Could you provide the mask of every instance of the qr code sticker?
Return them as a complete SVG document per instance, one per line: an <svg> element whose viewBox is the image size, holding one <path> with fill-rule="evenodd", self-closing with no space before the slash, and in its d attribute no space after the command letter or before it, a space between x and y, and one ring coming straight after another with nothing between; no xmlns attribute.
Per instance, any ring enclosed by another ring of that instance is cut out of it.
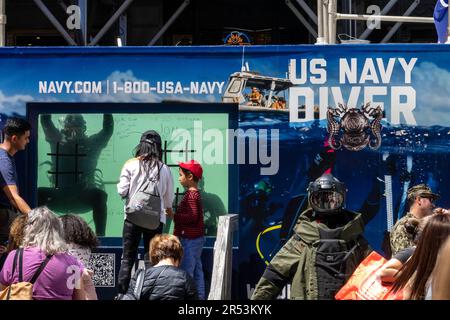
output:
<svg viewBox="0 0 450 320"><path fill-rule="evenodd" d="M89 266L92 271L93 269L93 283L95 287L115 287L115 253L92 253L89 260Z"/></svg>

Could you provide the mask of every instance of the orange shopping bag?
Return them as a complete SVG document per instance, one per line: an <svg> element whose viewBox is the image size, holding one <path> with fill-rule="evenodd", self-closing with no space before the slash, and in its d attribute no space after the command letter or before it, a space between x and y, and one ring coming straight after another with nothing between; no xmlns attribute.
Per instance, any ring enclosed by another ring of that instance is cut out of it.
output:
<svg viewBox="0 0 450 320"><path fill-rule="evenodd" d="M383 283L377 276L377 272L387 261L386 259L376 252L372 251L358 266L345 285L336 293L335 298L337 300L403 300L403 295L402 290L395 293L390 291L392 285Z"/></svg>

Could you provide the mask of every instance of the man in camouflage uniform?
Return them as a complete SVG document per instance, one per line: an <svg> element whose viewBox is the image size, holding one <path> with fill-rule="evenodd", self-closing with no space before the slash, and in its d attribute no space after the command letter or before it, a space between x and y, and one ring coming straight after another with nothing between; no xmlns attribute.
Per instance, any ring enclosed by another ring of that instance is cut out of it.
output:
<svg viewBox="0 0 450 320"><path fill-rule="evenodd" d="M408 231L406 225L407 221L412 218L421 219L432 214L435 207L434 201L439 198L439 195L435 194L427 184L420 184L410 188L407 193L408 204L410 208L408 213L403 217L397 221L392 230L390 236L390 240L392 255L396 255L399 251L414 245L414 234Z"/></svg>

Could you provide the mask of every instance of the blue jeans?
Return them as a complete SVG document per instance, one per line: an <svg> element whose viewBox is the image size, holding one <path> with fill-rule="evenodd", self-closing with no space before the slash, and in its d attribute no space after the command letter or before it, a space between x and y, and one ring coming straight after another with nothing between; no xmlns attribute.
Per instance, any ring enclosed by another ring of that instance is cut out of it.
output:
<svg viewBox="0 0 450 320"><path fill-rule="evenodd" d="M195 282L198 294L200 300L205 300L205 284L203 271L201 259L201 255L203 247L205 241L205 237L204 236L194 239L190 239L179 237L184 250L184 253L180 267L188 273L192 278Z"/></svg>

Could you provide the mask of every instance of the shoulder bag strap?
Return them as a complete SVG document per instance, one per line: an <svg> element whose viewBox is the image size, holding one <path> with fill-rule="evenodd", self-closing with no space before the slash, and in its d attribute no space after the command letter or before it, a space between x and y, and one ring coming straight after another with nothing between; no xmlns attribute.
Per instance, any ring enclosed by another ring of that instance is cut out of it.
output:
<svg viewBox="0 0 450 320"><path fill-rule="evenodd" d="M19 270L18 278L18 282L23 282L23 253L24 249L23 248L19 248L21 249L18 249L19 253L19 262L18 266Z"/></svg>
<svg viewBox="0 0 450 320"><path fill-rule="evenodd" d="M141 175L143 176L147 175L147 173L145 169L145 163L144 165L143 161L139 160L139 170ZM146 180L144 177L140 185L138 186L133 194L127 198L130 199L140 191L144 185L146 181Z"/></svg>
<svg viewBox="0 0 450 320"><path fill-rule="evenodd" d="M47 256L43 262L40 265L38 269L35 273L30 281L30 283L34 284L38 277L41 273L49 261L52 257L54 255L47 255Z"/></svg>
<svg viewBox="0 0 450 320"><path fill-rule="evenodd" d="M155 195L159 197L160 197L159 188L158 190L158 185L160 178L160 171L163 165L164 165L163 163L160 167L159 165L159 161L157 161L156 164L158 170L157 174L156 179L154 178L150 179L149 177L149 173L147 173L148 178L147 183L143 189L141 190L146 190L150 185L151 182L156 182L156 186L155 184L157 194Z"/></svg>
<svg viewBox="0 0 450 320"><path fill-rule="evenodd" d="M14 276L15 271L16 267L19 254L19 253L21 249L20 248L16 250L13 262L12 272L12 276Z"/></svg>
<svg viewBox="0 0 450 320"><path fill-rule="evenodd" d="M160 171L164 165L164 163L161 163L161 166L159 166L159 160L156 165L157 165L158 171L156 183L156 187L157 195L159 198L160 196L158 185L160 180Z"/></svg>
<svg viewBox="0 0 450 320"><path fill-rule="evenodd" d="M21 250L23 250L24 249L21 248L17 249L14 258L12 272L12 277L13 277L15 272L15 268L17 263L18 258L20 255ZM11 288L12 283L8 286L8 290L6 300L10 300L11 291L12 287ZM19 275L19 283L20 281L20 273Z"/></svg>

